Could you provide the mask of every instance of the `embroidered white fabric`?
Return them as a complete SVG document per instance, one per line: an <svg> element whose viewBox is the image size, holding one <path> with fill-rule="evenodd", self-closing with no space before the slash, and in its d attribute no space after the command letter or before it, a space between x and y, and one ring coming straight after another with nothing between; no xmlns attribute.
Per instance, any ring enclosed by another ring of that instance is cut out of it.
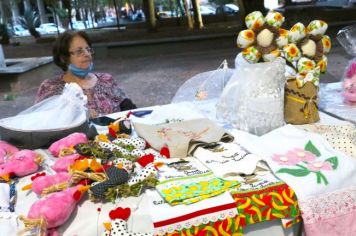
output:
<svg viewBox="0 0 356 236"><path fill-rule="evenodd" d="M184 229L188 229L194 226L198 226L203 224L207 224L210 222L215 222L219 220L225 220L226 218L230 218L234 217L238 214L236 209L227 209L229 210L225 210L217 212L216 212L202 216L196 217L196 218L183 221L179 222L180 223L171 224L167 226L156 228L154 233L157 235L164 235L167 233L171 233L175 231L179 231Z"/></svg>
<svg viewBox="0 0 356 236"><path fill-rule="evenodd" d="M83 93L82 89L75 83L65 84L65 87L61 95L56 95L48 98L21 112L18 115L0 120L0 125L8 129L17 130L30 131L54 129L68 128L75 127L83 123L87 118L87 110L85 106L87 103L87 98Z"/></svg>
<svg viewBox="0 0 356 236"><path fill-rule="evenodd" d="M238 129L246 131L254 134L261 135L281 126L284 125L284 107L285 61L282 59L277 59L271 62L252 64L242 64L238 66L228 83L225 87L216 106L217 118L224 123L229 123Z"/></svg>
<svg viewBox="0 0 356 236"><path fill-rule="evenodd" d="M298 199L299 205L302 210L302 216L305 224L311 224L320 221L347 214L353 211L356 211L356 187L353 187L345 189L324 194L319 196L301 200Z"/></svg>

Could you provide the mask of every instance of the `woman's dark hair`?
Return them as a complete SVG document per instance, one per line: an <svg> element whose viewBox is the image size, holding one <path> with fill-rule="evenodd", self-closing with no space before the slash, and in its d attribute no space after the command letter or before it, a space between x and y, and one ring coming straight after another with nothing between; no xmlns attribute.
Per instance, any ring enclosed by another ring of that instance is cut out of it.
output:
<svg viewBox="0 0 356 236"><path fill-rule="evenodd" d="M66 31L60 35L55 42L52 50L54 63L58 66L64 71L67 71L69 63L69 59L70 55L69 50L70 45L74 37L78 36L84 39L87 43L90 48L91 46L91 42L87 33L83 31Z"/></svg>

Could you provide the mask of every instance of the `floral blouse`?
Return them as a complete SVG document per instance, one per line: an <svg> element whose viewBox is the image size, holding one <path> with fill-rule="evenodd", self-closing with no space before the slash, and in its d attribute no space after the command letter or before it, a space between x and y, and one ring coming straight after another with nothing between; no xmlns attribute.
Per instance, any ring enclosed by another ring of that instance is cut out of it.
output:
<svg viewBox="0 0 356 236"><path fill-rule="evenodd" d="M107 114L121 111L120 105L127 97L123 91L119 86L117 82L110 74L104 73L95 73L94 75L98 78L97 82L94 87L87 89L83 89L84 94L88 96L88 103L87 105L90 112L90 115L92 118L103 114ZM42 82L38 91L36 97L35 104L47 98L52 96L61 94L63 90L66 83L63 78L64 74L54 79L48 79Z"/></svg>

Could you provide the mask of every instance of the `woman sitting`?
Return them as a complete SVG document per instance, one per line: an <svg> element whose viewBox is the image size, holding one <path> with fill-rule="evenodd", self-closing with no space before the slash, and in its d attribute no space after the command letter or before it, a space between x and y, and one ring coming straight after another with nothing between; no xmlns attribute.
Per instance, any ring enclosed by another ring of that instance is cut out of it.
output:
<svg viewBox="0 0 356 236"><path fill-rule="evenodd" d="M37 103L51 96L61 94L62 91L66 83L77 83L83 90L88 99L88 104L87 104L91 118L106 114L137 108L125 94L111 74L103 73L92 73L93 65L93 59L92 55L94 54L88 35L83 31L74 32L72 31L66 31L58 37L53 48L53 55L54 63L61 68L64 72L62 75L54 79L48 79L42 82L38 91L35 102Z"/></svg>

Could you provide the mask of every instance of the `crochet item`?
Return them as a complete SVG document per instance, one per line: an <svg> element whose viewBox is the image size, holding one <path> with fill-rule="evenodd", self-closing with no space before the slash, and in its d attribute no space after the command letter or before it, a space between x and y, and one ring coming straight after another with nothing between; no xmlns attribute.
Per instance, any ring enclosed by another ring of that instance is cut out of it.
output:
<svg viewBox="0 0 356 236"><path fill-rule="evenodd" d="M90 189L90 193L93 197L103 199L105 198L105 192L106 192L108 188L116 186L127 182L128 178L128 174L126 170L122 169L120 169L114 166L111 166L105 171L108 178L107 180L96 184L91 186Z"/></svg>
<svg viewBox="0 0 356 236"><path fill-rule="evenodd" d="M80 143L86 143L89 141L84 133L73 133L64 138L61 139L53 143L48 149L51 153L53 156L58 157L59 154L62 149L69 148L74 146Z"/></svg>
<svg viewBox="0 0 356 236"><path fill-rule="evenodd" d="M22 150L18 152L17 152L13 155L11 157L7 162L1 165L0 166L0 178L2 178L5 180L9 180L10 175L20 176L20 177L28 175L34 173L38 170L39 166L39 165L43 160L42 156L41 156L34 151L30 150Z"/></svg>
<svg viewBox="0 0 356 236"><path fill-rule="evenodd" d="M149 236L153 234L145 233L133 233L128 231L127 226L127 219L130 217L131 213L131 209L129 208L123 208L119 207L114 210L110 211L109 216L112 221L110 225L110 228L105 231L103 235L106 236L122 235L129 236Z"/></svg>

